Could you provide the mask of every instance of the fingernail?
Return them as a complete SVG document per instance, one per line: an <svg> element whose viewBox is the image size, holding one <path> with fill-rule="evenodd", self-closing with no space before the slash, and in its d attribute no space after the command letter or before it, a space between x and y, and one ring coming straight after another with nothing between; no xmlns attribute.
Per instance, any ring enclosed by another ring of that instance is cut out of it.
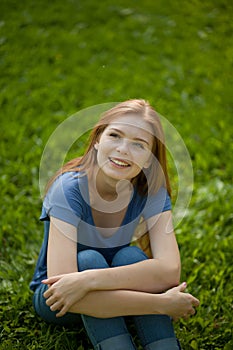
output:
<svg viewBox="0 0 233 350"><path fill-rule="evenodd" d="M183 282L183 286L185 286L186 288L187 284L186 282L185 282Z"/></svg>

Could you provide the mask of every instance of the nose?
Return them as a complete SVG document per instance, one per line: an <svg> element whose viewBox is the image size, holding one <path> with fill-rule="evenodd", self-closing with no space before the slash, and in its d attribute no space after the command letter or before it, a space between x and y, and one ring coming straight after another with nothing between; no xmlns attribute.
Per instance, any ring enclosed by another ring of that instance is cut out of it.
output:
<svg viewBox="0 0 233 350"><path fill-rule="evenodd" d="M127 140L123 140L123 138L118 145L117 144L116 151L122 154L126 154L125 155L129 153L129 146Z"/></svg>

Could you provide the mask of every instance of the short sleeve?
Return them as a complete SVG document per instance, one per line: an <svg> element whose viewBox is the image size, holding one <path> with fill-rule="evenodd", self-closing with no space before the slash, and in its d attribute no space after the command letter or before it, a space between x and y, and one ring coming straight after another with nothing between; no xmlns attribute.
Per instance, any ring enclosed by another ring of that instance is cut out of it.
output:
<svg viewBox="0 0 233 350"><path fill-rule="evenodd" d="M76 227L77 227L83 214L83 200L78 183L79 179L77 173L70 172L63 174L58 178L54 182L50 188L44 200L41 215L39 220L44 221L49 220L51 216L66 222Z"/></svg>
<svg viewBox="0 0 233 350"><path fill-rule="evenodd" d="M171 205L171 200L167 190L163 187L159 189L159 190L155 195L151 195L147 198L144 209L143 210L143 215L144 219L148 219L153 216L161 213L165 211L171 210L172 206Z"/></svg>

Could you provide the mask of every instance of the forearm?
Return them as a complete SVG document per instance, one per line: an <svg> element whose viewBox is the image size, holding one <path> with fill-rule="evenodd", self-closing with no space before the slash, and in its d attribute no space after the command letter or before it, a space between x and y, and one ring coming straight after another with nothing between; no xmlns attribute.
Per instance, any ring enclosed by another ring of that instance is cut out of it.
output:
<svg viewBox="0 0 233 350"><path fill-rule="evenodd" d="M87 295L78 302L72 305L68 311L70 312L84 314L95 317L102 318L132 315L159 314L163 312L163 308L161 304L163 304L163 296L140 292L132 291L120 290L115 291L96 291L88 293Z"/></svg>
<svg viewBox="0 0 233 350"><path fill-rule="evenodd" d="M68 276L63 277L49 287L45 293L43 294L46 299L46 303L52 311L60 310L55 316L59 317L63 316L66 312L70 312L89 315L94 317L103 318L122 316L133 315L160 314L165 314L170 316L175 319L195 313L194 307L199 305L199 301L191 295L187 293L183 293L186 287L186 282L180 285L171 289L166 292L161 294L157 294L134 291L126 290L102 291L85 292L85 290L81 291L79 300L71 297L74 296L73 289L68 288L73 285L73 283L66 285L61 281ZM45 280L46 285L52 283L53 278ZM77 273L72 274L75 280ZM65 286L64 293L62 291L62 286ZM56 288L60 285L60 288ZM64 294L66 295L64 299Z"/></svg>
<svg viewBox="0 0 233 350"><path fill-rule="evenodd" d="M180 272L180 265L178 264L172 266L166 263L165 261L157 259L148 259L148 260L125 266L111 268L105 269L83 271L87 274L87 279L90 283L90 290L120 290L118 289L127 290L140 291L145 292L158 293L179 284Z"/></svg>

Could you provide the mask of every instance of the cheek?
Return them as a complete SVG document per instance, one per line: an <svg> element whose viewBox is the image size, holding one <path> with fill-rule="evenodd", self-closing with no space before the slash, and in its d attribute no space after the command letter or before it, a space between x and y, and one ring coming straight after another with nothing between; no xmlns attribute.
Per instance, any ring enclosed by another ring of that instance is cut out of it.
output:
<svg viewBox="0 0 233 350"><path fill-rule="evenodd" d="M109 147L105 147L108 145L101 143L98 145L98 149L96 154L97 164L98 162L99 166L103 166L106 162L108 159L109 151Z"/></svg>
<svg viewBox="0 0 233 350"><path fill-rule="evenodd" d="M106 153L106 147L105 143L99 143L98 145L97 156L101 156L102 154Z"/></svg>
<svg viewBox="0 0 233 350"><path fill-rule="evenodd" d="M147 167L150 163L150 160L151 152L147 152L145 155L145 153L141 154L139 154L136 156L135 157L135 163L141 170L143 167Z"/></svg>
<svg viewBox="0 0 233 350"><path fill-rule="evenodd" d="M98 145L98 149L103 152L105 152L109 150L113 147L114 144L115 143L108 140L101 140L101 141Z"/></svg>

